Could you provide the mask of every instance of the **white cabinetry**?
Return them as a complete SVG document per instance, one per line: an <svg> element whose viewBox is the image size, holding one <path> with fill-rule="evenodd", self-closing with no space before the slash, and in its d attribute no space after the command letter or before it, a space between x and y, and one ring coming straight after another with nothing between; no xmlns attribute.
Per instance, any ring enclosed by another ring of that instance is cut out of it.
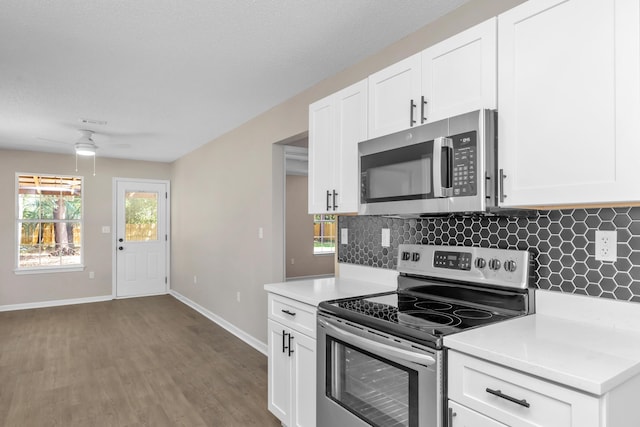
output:
<svg viewBox="0 0 640 427"><path fill-rule="evenodd" d="M421 95L421 65L420 54L416 54L369 76L368 81L369 103L369 120L368 133L370 138L381 136L405 129L425 121L420 121Z"/></svg>
<svg viewBox="0 0 640 427"><path fill-rule="evenodd" d="M492 18L408 58L390 66L374 74L369 77L369 138L377 137L433 121L482 108L496 109L496 19Z"/></svg>
<svg viewBox="0 0 640 427"><path fill-rule="evenodd" d="M610 203L640 200L640 168L636 165L639 157L640 113L640 2L633 0L530 0L498 16L498 113L500 141L499 162L504 171L504 206L537 206L594 203Z"/></svg>
<svg viewBox="0 0 640 427"><path fill-rule="evenodd" d="M448 404L449 414L449 422L448 427L507 427L507 426L483 415L458 404L453 401L449 400Z"/></svg>
<svg viewBox="0 0 640 427"><path fill-rule="evenodd" d="M359 197L358 156L357 143L367 138L367 81L364 80L312 104L309 109L309 214L357 212Z"/></svg>
<svg viewBox="0 0 640 427"><path fill-rule="evenodd" d="M268 383L268 406L270 411L279 418L283 425L290 427L315 427L316 369L315 307L277 295L269 294L268 301Z"/></svg>
<svg viewBox="0 0 640 427"><path fill-rule="evenodd" d="M448 352L448 381L450 418L454 427L467 426L500 426L504 424L511 427L616 427L620 426L631 427L635 421L624 419L623 414L614 414L612 408L623 409L630 396L625 396L628 391L615 389L603 396L594 396L552 383L527 374L453 351ZM492 424L488 421L472 422L473 417L483 421L485 416L497 423ZM465 407L462 411L457 405ZM462 421L456 420L459 415ZM634 389L632 396L638 391Z"/></svg>

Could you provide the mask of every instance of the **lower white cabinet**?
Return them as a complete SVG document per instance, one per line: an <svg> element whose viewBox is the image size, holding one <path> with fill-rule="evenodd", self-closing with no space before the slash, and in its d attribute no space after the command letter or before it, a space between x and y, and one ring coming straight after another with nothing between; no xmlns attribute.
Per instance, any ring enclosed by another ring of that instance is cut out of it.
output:
<svg viewBox="0 0 640 427"><path fill-rule="evenodd" d="M500 426L519 427L638 427L638 404L633 402L638 393L639 383L637 378L629 381L600 396L593 395L567 387L512 369L454 351L448 351L448 396L450 427L496 427Z"/></svg>
<svg viewBox="0 0 640 427"><path fill-rule="evenodd" d="M313 307L282 297L269 295L268 345L268 409L287 427L314 427L316 423L316 338L309 336L299 330L307 331L314 326L304 324L312 320L315 325L315 317L308 318L308 310L316 311ZM273 319L273 313L283 313L292 319Z"/></svg>
<svg viewBox="0 0 640 427"><path fill-rule="evenodd" d="M449 423L448 427L508 427L503 424L496 421L481 414L456 403L456 402L449 400L448 404L449 414Z"/></svg>

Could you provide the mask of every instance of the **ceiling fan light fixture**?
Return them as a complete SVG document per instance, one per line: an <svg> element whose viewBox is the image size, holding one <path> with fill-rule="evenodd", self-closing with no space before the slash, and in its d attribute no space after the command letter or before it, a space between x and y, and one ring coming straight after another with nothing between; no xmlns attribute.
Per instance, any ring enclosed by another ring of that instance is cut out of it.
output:
<svg viewBox="0 0 640 427"><path fill-rule="evenodd" d="M77 155L84 156L95 156L96 154L96 147L94 143L77 142L74 147L75 147L75 152Z"/></svg>

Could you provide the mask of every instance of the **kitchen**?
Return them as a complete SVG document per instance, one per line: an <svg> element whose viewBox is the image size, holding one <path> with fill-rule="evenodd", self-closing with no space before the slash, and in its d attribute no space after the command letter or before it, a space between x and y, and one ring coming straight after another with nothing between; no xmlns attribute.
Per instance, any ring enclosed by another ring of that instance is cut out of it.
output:
<svg viewBox="0 0 640 427"><path fill-rule="evenodd" d="M639 416L628 403L638 387L637 308L633 275L634 221L638 214L630 159L636 157L633 137L638 131L634 116L638 109L638 11L591 3L529 1L422 51L370 75L362 85L356 83L310 105L310 155L332 142L343 151L336 157L347 165L331 178L309 176L309 212L359 213L340 217L338 224L338 265L341 277L321 288L317 282L270 284L270 375L270 410L287 425L586 426L636 425ZM450 335L446 325L458 322L458 332L467 328L453 315L463 301L496 314L507 314L489 303L494 297L463 299L438 289L453 281L461 288L512 288L499 280L500 274L532 267L530 282L536 296L517 310L525 317ZM464 143L473 132L494 141L486 111L467 111L497 105L498 153L479 144L466 149ZM497 46L497 100L484 96L486 69L485 45ZM397 290L380 288L384 278L366 268L398 270ZM345 293L350 279L371 283L369 294ZM316 328L295 315L309 307L318 307ZM594 83L595 104L586 103L583 77ZM470 208L464 203L466 191L484 203ZM316 388L303 387L315 366ZM422 93L409 85L415 75L422 79ZM585 20L568 30L570 13ZM438 304L454 305L453 312L425 306ZM398 378L387 382L385 375L392 365ZM475 42L477 53L460 59ZM362 131L359 110L369 114ZM497 29L497 42L482 27ZM483 248L499 248L510 254L494 254ZM460 126L471 116L477 127ZM600 53L582 55L585 45ZM352 139L359 155L349 154ZM460 97L458 87L472 88ZM430 366L439 373L431 380ZM310 354L317 339L315 358ZM604 25L602 33L591 29ZM419 321L429 315L430 323Z"/></svg>
<svg viewBox="0 0 640 427"><path fill-rule="evenodd" d="M272 144L305 132L308 127L308 105L381 69L502 12L522 2L502 2L474 1L449 15L441 21L332 78L325 81L223 136L213 144L202 148L170 165L147 165L161 170L152 172L140 170L135 163L109 166L115 168L114 175L171 178L173 186L173 204L190 208L173 212L171 288L225 321L241 337L266 353L267 333L265 323L267 315L267 297L262 284L281 281L283 265L279 218L278 187L272 184L278 160L272 154L281 148ZM97 289L53 290L39 301L79 298L110 294L109 271L109 267L100 270L107 285ZM353 219L354 223L347 222L346 227L376 242L380 235L378 229L390 229L393 233L390 240L395 241L395 224L382 219L362 225ZM627 215L606 208L602 218L592 211L579 211L576 215L586 217L583 221L610 222L631 225L636 214L632 208ZM226 243L219 246L188 237L201 231L196 225L212 219L221 224L241 224L241 227L223 227L215 230L215 239ZM563 212L558 219L537 219L542 235L541 242L550 242L553 233L544 230L557 228L569 214ZM488 223L488 231L472 222L470 228L479 227L479 235L499 233L510 238L509 224ZM566 273L549 258L549 287L569 286L557 280ZM215 194L222 200L234 200L234 204L218 209L212 206L215 202L203 202L198 194ZM247 258L265 260L248 270L233 254L243 253ZM13 299L10 292L2 303L9 305L31 302L26 293ZM3 156L2 171L11 171L19 156ZM419 224L410 221L396 224L411 236ZM448 236L452 224L436 223L425 227L432 227L434 235L442 228ZM252 174L241 174L227 166L242 164ZM94 225L109 223L108 213L101 212ZM1 282L8 283L14 279L8 266ZM3 242L13 240L13 229L4 230ZM244 309L250 316L241 314L236 300L239 291ZM49 165L60 157L42 157L41 165ZM234 188L230 189L224 179L231 174L235 179ZM2 189L7 200L14 198L12 188ZM13 259L12 248L6 247L4 259ZM587 280L587 272L577 274L577 282ZM264 230L265 239L259 241L257 237L260 227ZM14 212L2 211L4 215L10 223ZM108 189L110 182L101 181L99 189ZM206 277L211 284L211 289L201 285ZM210 171L227 171L221 172L212 179ZM601 291L614 293L618 288L608 288ZM200 287L193 281L193 275L198 275ZM630 278L634 277L631 266L627 271ZM12 182L12 171L4 181ZM536 225L528 225L524 228L537 230ZM606 272L604 279L611 279L611 272ZM110 253L101 249L99 257ZM274 158L275 165L264 160ZM619 293L631 287L623 286ZM32 164L23 159L23 165ZM589 279L585 289L593 282ZM34 284L24 283L34 289Z"/></svg>

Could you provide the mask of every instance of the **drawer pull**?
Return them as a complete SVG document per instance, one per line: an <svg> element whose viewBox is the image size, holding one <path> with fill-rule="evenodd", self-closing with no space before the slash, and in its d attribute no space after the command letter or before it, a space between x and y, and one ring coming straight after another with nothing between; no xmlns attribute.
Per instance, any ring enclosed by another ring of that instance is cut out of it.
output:
<svg viewBox="0 0 640 427"><path fill-rule="evenodd" d="M528 408L530 407L530 404L524 399L520 400L510 396L502 393L501 390L495 390L488 388L486 388L486 392L519 405Z"/></svg>
<svg viewBox="0 0 640 427"><path fill-rule="evenodd" d="M297 314L294 312L292 312L288 310L282 309L281 311L286 314L291 316L295 316Z"/></svg>

